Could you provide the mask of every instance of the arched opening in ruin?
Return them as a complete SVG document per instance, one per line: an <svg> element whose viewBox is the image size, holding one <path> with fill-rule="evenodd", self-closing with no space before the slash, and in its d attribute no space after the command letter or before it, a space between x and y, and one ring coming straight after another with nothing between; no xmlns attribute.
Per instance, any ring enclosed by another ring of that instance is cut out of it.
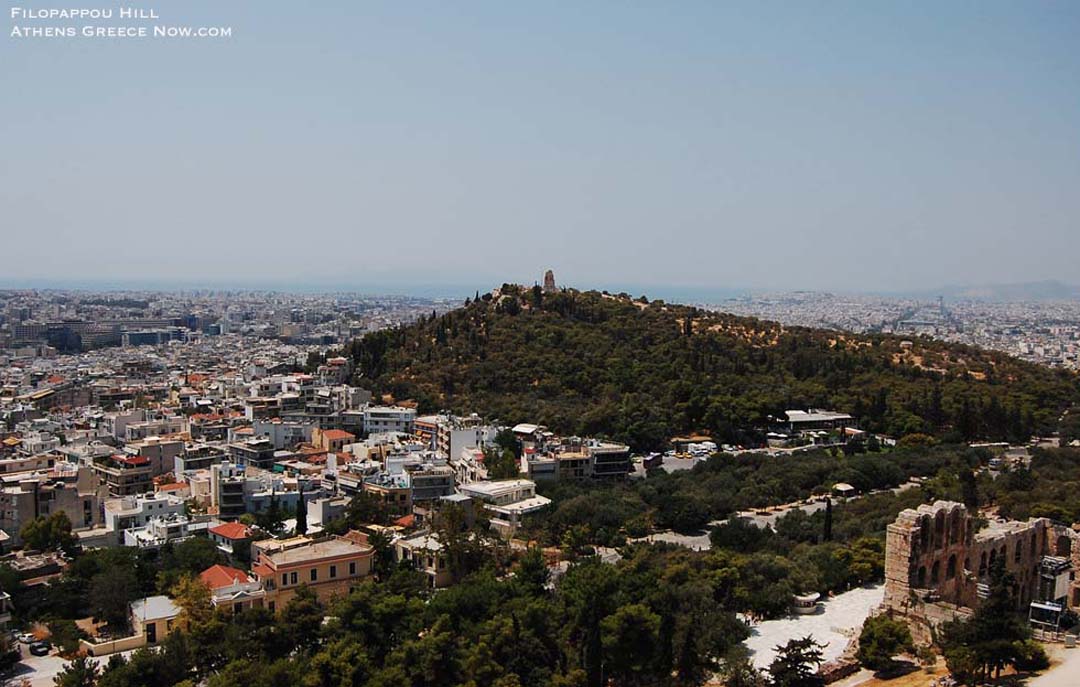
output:
<svg viewBox="0 0 1080 687"><path fill-rule="evenodd" d="M951 580L955 578L956 573L956 569L957 559L955 555L951 555L948 560L946 571L946 579Z"/></svg>
<svg viewBox="0 0 1080 687"><path fill-rule="evenodd" d="M931 571L931 585L937 585L940 581L940 561L935 561L932 566Z"/></svg>
<svg viewBox="0 0 1080 687"><path fill-rule="evenodd" d="M935 521L934 544L934 548L939 549L945 544L945 515L943 511L939 511L935 517Z"/></svg>
<svg viewBox="0 0 1080 687"><path fill-rule="evenodd" d="M954 544L958 542L962 528L962 518L961 513L957 510L952 513L949 528L949 539L950 543Z"/></svg>
<svg viewBox="0 0 1080 687"><path fill-rule="evenodd" d="M1067 536L1063 535L1056 538L1055 555L1062 557L1069 557L1071 554L1071 539Z"/></svg>
<svg viewBox="0 0 1080 687"><path fill-rule="evenodd" d="M918 569L916 581L916 588L925 588L926 584L926 570L925 566L920 566Z"/></svg>

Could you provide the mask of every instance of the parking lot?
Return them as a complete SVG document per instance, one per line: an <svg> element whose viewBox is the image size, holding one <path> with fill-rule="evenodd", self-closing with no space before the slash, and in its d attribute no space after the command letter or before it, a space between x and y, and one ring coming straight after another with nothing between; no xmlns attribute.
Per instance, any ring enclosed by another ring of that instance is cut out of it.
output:
<svg viewBox="0 0 1080 687"><path fill-rule="evenodd" d="M53 687L55 676L64 669L68 661L58 655L57 650L53 647L48 656L35 656L30 653L28 644L20 642L19 647L21 657L12 674L11 684L18 684L20 680L26 679L32 687ZM103 669L107 663L109 657L92 657L91 660L97 663L99 667ZM126 657L131 656L132 651L119 652Z"/></svg>
<svg viewBox="0 0 1080 687"><path fill-rule="evenodd" d="M27 679L32 687L51 687L54 683L54 678L68 662L57 654L55 648L46 656L35 656L30 654L28 645L24 643L18 643L21 656L19 663L15 665L13 683L17 685L19 680Z"/></svg>

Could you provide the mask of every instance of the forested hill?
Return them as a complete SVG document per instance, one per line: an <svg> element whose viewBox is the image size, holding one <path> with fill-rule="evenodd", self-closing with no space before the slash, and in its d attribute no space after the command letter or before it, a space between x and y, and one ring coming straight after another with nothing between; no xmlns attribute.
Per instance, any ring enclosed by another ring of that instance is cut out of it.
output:
<svg viewBox="0 0 1080 687"><path fill-rule="evenodd" d="M1025 440L1031 433L1053 430L1062 411L1080 396L1077 376L972 347L917 339L909 346L893 336L867 336L800 328L655 301L571 290L543 294L539 288L505 285L459 309L400 328L369 334L349 346L362 385L398 400L415 399L422 412L444 409L476 413L508 423L535 421L562 432L612 437L642 450L658 447L674 434L703 429L722 441L744 441L747 431L786 409L814 407L842 410L859 417L863 427L898 437L921 432L955 439Z"/></svg>

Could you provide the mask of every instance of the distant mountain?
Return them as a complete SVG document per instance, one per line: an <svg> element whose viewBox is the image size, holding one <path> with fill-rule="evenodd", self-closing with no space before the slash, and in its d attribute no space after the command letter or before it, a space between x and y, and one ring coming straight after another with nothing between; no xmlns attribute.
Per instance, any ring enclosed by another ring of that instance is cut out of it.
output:
<svg viewBox="0 0 1080 687"><path fill-rule="evenodd" d="M1023 439L1033 432L1053 429L1063 409L1076 402L1080 389L1074 374L1025 363L1000 353L919 338L911 341L883 335L865 336L794 327L655 301L568 289L546 294L539 288L505 285L464 307L396 329L369 334L348 347L365 387L398 400L413 399L424 413L443 409L477 413L509 423L535 421L565 433L610 436L644 450L659 447L672 435L704 429L719 440L739 443L761 437L754 430L785 410L813 407L843 410L858 417L864 428L894 435L925 433L968 439Z"/></svg>
<svg viewBox="0 0 1080 687"><path fill-rule="evenodd" d="M992 302L1055 301L1070 300L1080 300L1080 286L1066 284L1055 280L1004 284L969 285L965 286L959 285L947 286L936 290L915 292L909 295L928 298L935 298L941 296L948 300L970 300Z"/></svg>

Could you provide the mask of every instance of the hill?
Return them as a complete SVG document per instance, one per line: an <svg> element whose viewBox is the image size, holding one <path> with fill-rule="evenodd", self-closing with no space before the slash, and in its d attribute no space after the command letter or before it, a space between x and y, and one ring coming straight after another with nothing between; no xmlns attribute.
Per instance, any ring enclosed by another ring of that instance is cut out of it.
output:
<svg viewBox="0 0 1080 687"><path fill-rule="evenodd" d="M719 440L742 443L761 437L755 430L785 409L815 407L841 409L859 417L864 428L897 436L922 433L957 439L1023 440L1032 433L1052 431L1062 412L1080 397L1076 376L977 348L922 339L907 343L893 336L865 336L794 327L627 296L565 289L548 295L535 288L506 285L456 310L403 327L369 334L349 346L362 385L398 400L415 399L422 411L474 412L509 423L532 420L562 432L613 437L642 450L660 447L673 434L705 429Z"/></svg>

